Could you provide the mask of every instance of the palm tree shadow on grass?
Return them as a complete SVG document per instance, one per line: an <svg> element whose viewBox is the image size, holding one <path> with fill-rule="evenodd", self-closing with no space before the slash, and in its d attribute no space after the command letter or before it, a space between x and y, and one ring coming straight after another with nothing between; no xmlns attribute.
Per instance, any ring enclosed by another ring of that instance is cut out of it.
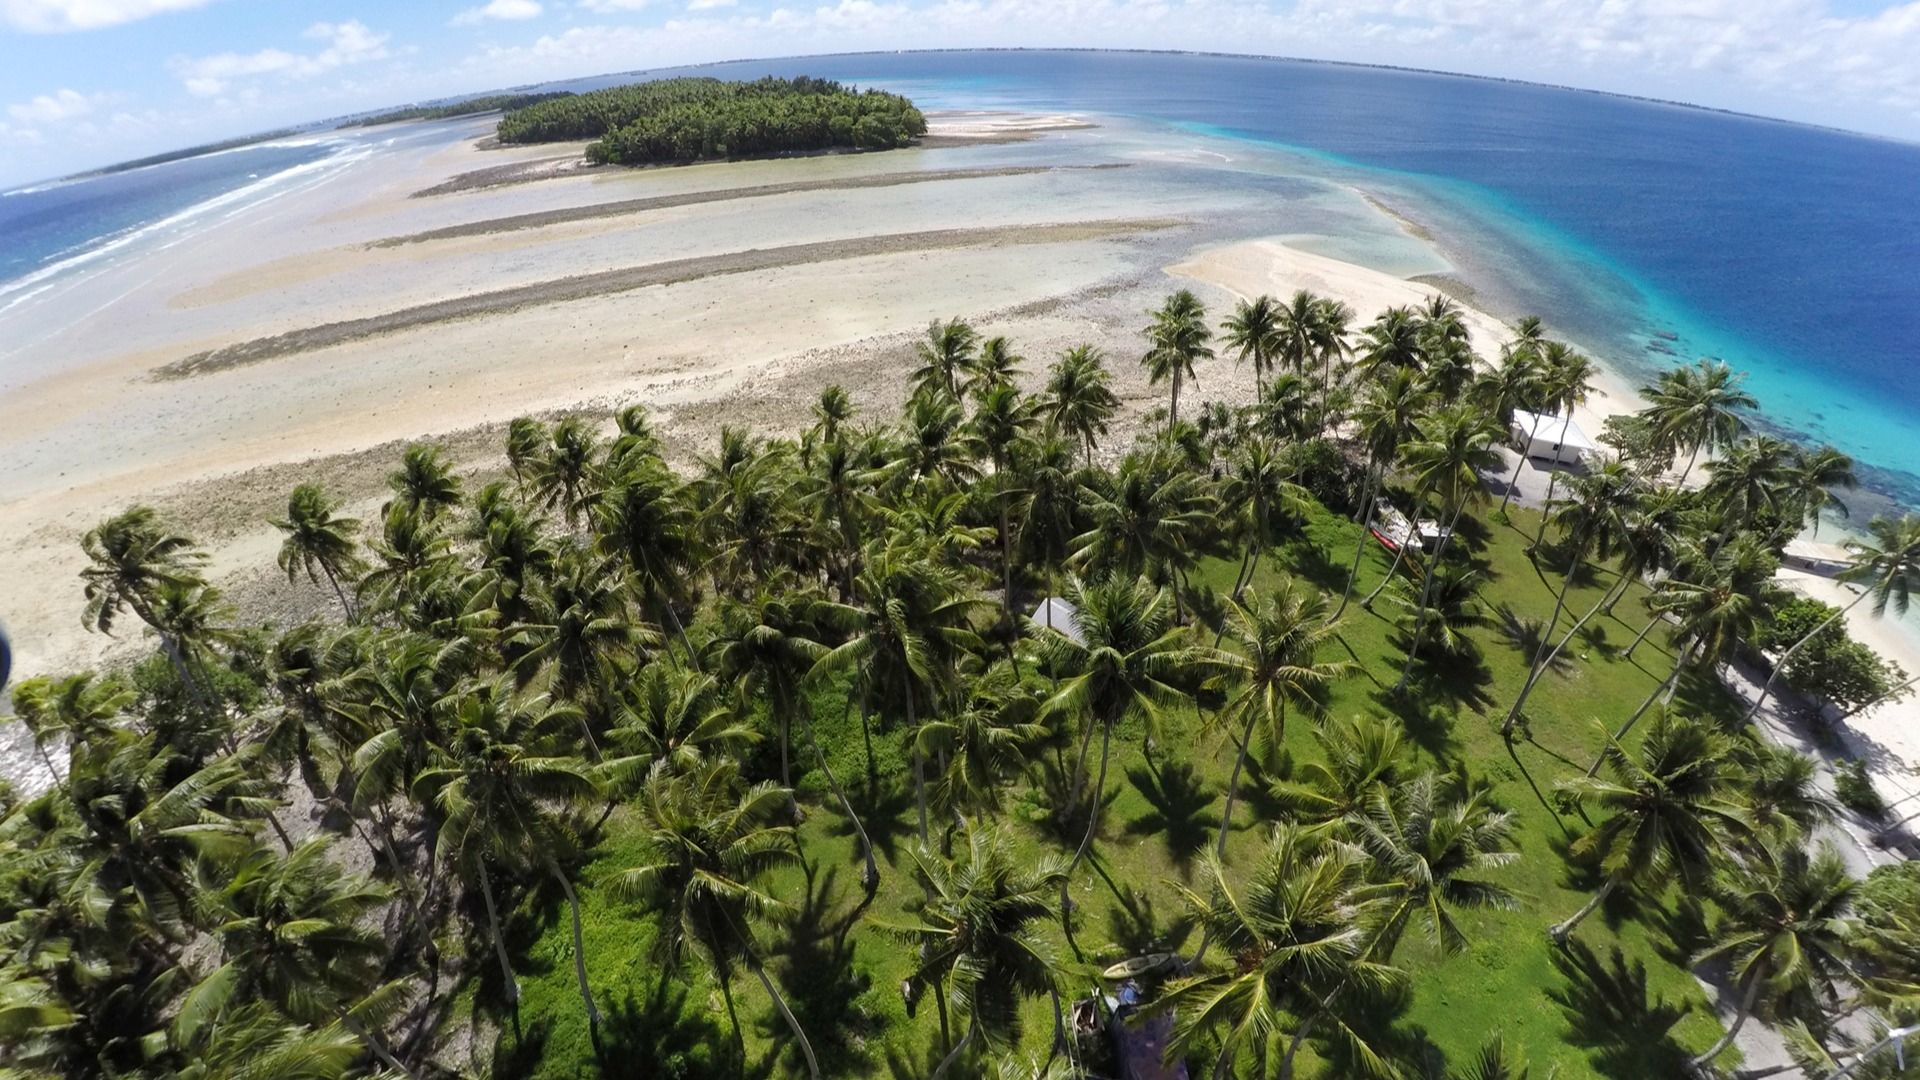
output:
<svg viewBox="0 0 1920 1080"><path fill-rule="evenodd" d="M1683 970L1692 969L1695 957L1712 943L1712 936L1706 911L1695 892L1683 889L1677 891L1670 904L1649 905L1642 911L1642 919L1651 931L1649 937L1663 958Z"/></svg>
<svg viewBox="0 0 1920 1080"><path fill-rule="evenodd" d="M848 935L859 919L861 906L846 904L838 868L829 868L823 873L808 865L804 895L792 909L779 917L785 943L777 952L774 974L802 1028L807 1032L825 1075L854 1075L864 1072L870 1061L863 1048L881 1033L881 1028L847 1005L870 989L870 977L854 965L856 947ZM788 1043L786 1026L775 1016L768 1019L763 1033L777 1046ZM805 1063L796 1057L770 1063L780 1075L799 1075Z"/></svg>
<svg viewBox="0 0 1920 1080"><path fill-rule="evenodd" d="M1541 643L1546 631L1544 620L1519 614L1510 604L1502 602L1495 610L1494 634L1531 665L1539 654ZM1552 673L1565 676L1573 667L1573 657L1563 651L1554 657L1547 669Z"/></svg>
<svg viewBox="0 0 1920 1080"><path fill-rule="evenodd" d="M1177 951L1183 949L1195 925L1189 916L1180 914L1163 923L1151 895L1130 885L1122 884L1116 889L1117 903L1107 911L1109 939L1129 957L1159 951Z"/></svg>
<svg viewBox="0 0 1920 1080"><path fill-rule="evenodd" d="M891 865L900 865L900 841L915 834L915 800L909 786L884 781L872 789L861 783L847 787L845 793L874 847L876 856ZM853 839L849 860L852 865L861 865L862 859L857 831L837 799L829 799L813 811L828 813L832 819L828 827L835 836Z"/></svg>
<svg viewBox="0 0 1920 1080"><path fill-rule="evenodd" d="M1485 712L1495 703L1489 689L1494 679L1483 658L1473 649L1450 656L1442 656L1433 651L1430 641L1416 660L1406 688L1401 695L1395 696L1389 687L1374 697L1399 716L1403 710L1420 712L1423 707L1445 706L1453 710L1466 709ZM1403 633L1395 636L1393 644L1403 652L1410 642Z"/></svg>
<svg viewBox="0 0 1920 1080"><path fill-rule="evenodd" d="M1566 984L1548 988L1547 995L1563 1010L1569 1026L1568 1041L1587 1050L1591 1065L1603 1076L1624 1078L1685 1076L1688 1053L1671 1037L1671 1030L1691 1009L1687 1004L1674 1004L1649 992L1644 961L1628 961L1618 946L1612 946L1604 962L1588 945L1575 938L1562 949L1553 950L1549 959Z"/></svg>
<svg viewBox="0 0 1920 1080"><path fill-rule="evenodd" d="M1050 812L1033 816L1030 821L1041 833L1054 842L1070 848L1078 844L1085 831L1089 802L1087 795L1093 781L1089 776L1077 798L1069 794L1072 786L1070 775L1052 760L1043 758L1033 763L1028 772L1028 779L1040 800L1039 805L1051 808ZM1110 826L1111 820L1107 812L1122 790L1116 785L1111 785L1101 794L1102 826ZM1070 805L1075 807L1074 814L1066 815L1063 811Z"/></svg>
<svg viewBox="0 0 1920 1080"><path fill-rule="evenodd" d="M613 1078L714 1075L721 1070L706 1059L716 1047L731 1050L730 1038L710 1015L689 1008L687 990L674 979L658 978L643 1000L629 990L623 998L608 1003L601 1031L600 1075ZM503 1072L503 1078L522 1074Z"/></svg>
<svg viewBox="0 0 1920 1080"><path fill-rule="evenodd" d="M543 1060L547 1043L551 1035L552 1019L544 1016L524 1025L503 1024L498 1032L492 1057L494 1075L506 1080L532 1075Z"/></svg>
<svg viewBox="0 0 1920 1080"><path fill-rule="evenodd" d="M1425 665L1418 665L1406 691L1396 696L1389 687L1372 695L1375 701L1397 719L1412 742L1436 760L1450 760L1458 756L1458 741L1454 733L1460 702L1434 695L1428 687L1447 681L1448 677L1424 670Z"/></svg>
<svg viewBox="0 0 1920 1080"><path fill-rule="evenodd" d="M1385 1059L1402 1065L1402 1076L1445 1076L1446 1054L1434 1042L1423 1025L1401 1023L1412 1002L1413 986L1407 985L1397 989L1367 995L1353 992L1353 998L1344 1011L1350 1028ZM1322 1025L1322 1035L1311 1040L1318 1056L1330 1065L1329 1076L1356 1077L1368 1075L1368 1070L1345 1039L1333 1036L1326 1025Z"/></svg>
<svg viewBox="0 0 1920 1080"><path fill-rule="evenodd" d="M1215 795L1187 762L1169 762L1157 771L1148 766L1129 766L1126 771L1128 779L1153 808L1149 812L1126 823L1126 832L1133 835L1161 835L1170 857L1185 877L1189 877L1193 857L1204 847L1219 824L1219 817L1213 810Z"/></svg>
<svg viewBox="0 0 1920 1080"><path fill-rule="evenodd" d="M1278 561L1291 575L1311 583L1323 591L1337 594L1345 589L1349 567L1346 563L1329 555L1327 550L1318 544L1304 543L1285 547ZM1384 573L1386 568L1383 564L1377 572Z"/></svg>

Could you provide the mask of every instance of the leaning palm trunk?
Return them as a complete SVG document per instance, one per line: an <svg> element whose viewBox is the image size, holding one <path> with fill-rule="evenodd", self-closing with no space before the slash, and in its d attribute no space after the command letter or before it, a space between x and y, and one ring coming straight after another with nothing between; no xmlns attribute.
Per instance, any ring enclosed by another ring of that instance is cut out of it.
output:
<svg viewBox="0 0 1920 1080"><path fill-rule="evenodd" d="M548 855L545 860L548 870L561 887L570 907L574 953L574 966L579 989L584 1002L591 1027L597 1028L601 1020L601 1015L591 992L585 966L582 924L578 898L569 880L552 856Z"/></svg>
<svg viewBox="0 0 1920 1080"><path fill-rule="evenodd" d="M1841 713L1835 720L1843 721L1859 713L1872 708L1886 701L1895 699L1899 695L1912 688L1916 683L1920 683L1920 676L1915 676L1900 685L1865 702L1855 706Z"/></svg>
<svg viewBox="0 0 1920 1080"><path fill-rule="evenodd" d="M1587 917L1602 904L1620 883L1618 875L1609 875L1588 901L1578 910L1561 923L1554 924L1549 930L1549 934L1556 945L1564 946L1574 929Z"/></svg>
<svg viewBox="0 0 1920 1080"><path fill-rule="evenodd" d="M922 850L926 848L928 837L928 818L924 776L924 759L919 744L916 713L910 684L906 696L908 731L912 740L912 758L915 793L918 816L918 838Z"/></svg>
<svg viewBox="0 0 1920 1080"><path fill-rule="evenodd" d="M1373 457L1370 453L1360 503L1360 509L1357 519L1362 526L1349 572L1348 580L1343 592L1340 605L1328 619L1329 624L1337 620L1350 602L1357 579L1358 570L1365 553L1370 534L1367 524L1371 503L1377 480Z"/></svg>
<svg viewBox="0 0 1920 1080"><path fill-rule="evenodd" d="M1556 595L1556 602L1548 623L1544 629L1526 680L1502 724L1501 733L1503 738L1509 738L1524 705L1553 656L1558 656L1558 648L1548 651L1559 618L1564 609L1566 597L1574 577L1584 560L1584 536L1575 548L1572 562L1563 578L1563 582ZM1590 611L1569 631L1568 640L1572 636L1594 611Z"/></svg>
<svg viewBox="0 0 1920 1080"><path fill-rule="evenodd" d="M1543 513L1540 527L1534 540L1536 546L1543 542L1548 517L1546 512L1552 505L1557 484L1558 468L1550 474L1549 486L1543 506ZM1570 427L1572 406L1568 403L1567 414L1564 418L1559 440L1556 445L1556 464L1558 464L1558 447L1563 447L1568 427Z"/></svg>
<svg viewBox="0 0 1920 1080"><path fill-rule="evenodd" d="M1689 1061L1689 1067L1697 1071L1731 1045L1751 1013L1763 978L1761 969L1757 968L1748 973L1745 987L1733 1021L1721 1038L1706 1050Z"/></svg>
<svg viewBox="0 0 1920 1080"><path fill-rule="evenodd" d="M1623 740L1636 723L1658 699L1670 700L1693 649L1689 647L1681 650L1669 675L1640 705L1620 729L1612 735L1609 745ZM1589 777L1596 775L1605 758L1605 747L1590 766L1585 775Z"/></svg>
<svg viewBox="0 0 1920 1080"><path fill-rule="evenodd" d="M820 1074L814 1051L805 1033L783 997L766 972L763 965L756 956L749 955L747 962L750 969L758 979L792 1033L807 1062L809 1073L813 1080L819 1080Z"/></svg>
<svg viewBox="0 0 1920 1080"><path fill-rule="evenodd" d="M870 889L877 885L879 877L872 843L861 821L837 780L820 746L808 712L800 713L802 725L828 785L852 823L861 842L864 865L862 873L863 886Z"/></svg>
<svg viewBox="0 0 1920 1080"><path fill-rule="evenodd" d="M1386 587L1396 576L1409 548L1417 542L1417 518L1409 519L1410 530L1407 537L1397 547L1395 557L1387 573L1380 583L1362 602L1363 609L1371 610L1373 603ZM1429 487L1423 490L1415 501L1416 508L1424 506L1426 497L1433 490ZM1363 507L1363 512L1371 513L1369 509ZM1365 535L1362 539L1364 544Z"/></svg>
<svg viewBox="0 0 1920 1080"><path fill-rule="evenodd" d="M968 1046L975 1040L978 1029L978 1017L977 1012L970 1019L967 1031L945 1056L930 1075L929 1080L940 1080L959 1058Z"/></svg>
<svg viewBox="0 0 1920 1080"><path fill-rule="evenodd" d="M1064 926L1069 918L1069 888L1073 873L1079 864L1086 856L1096 833L1102 804L1102 796L1110 758L1111 724L1101 723L1101 751L1095 786L1093 793L1086 832L1062 878L1061 887L1061 917Z"/></svg>
<svg viewBox="0 0 1920 1080"><path fill-rule="evenodd" d="M389 1068L412 1080L418 1080L418 1074L398 1059L379 1037L362 1025L343 1009L338 1015L339 1021L346 1030L358 1038Z"/></svg>
<svg viewBox="0 0 1920 1080"><path fill-rule="evenodd" d="M1229 781L1226 794L1226 802L1216 846L1216 854L1223 859L1236 800L1238 782L1247 759L1254 729L1259 713L1249 706L1248 716ZM1284 736L1284 718L1280 723L1282 739Z"/></svg>
<svg viewBox="0 0 1920 1080"><path fill-rule="evenodd" d="M489 923L490 933L504 980L508 1005L517 1007L519 999L519 987L511 966L505 945L489 874L483 859L479 867L482 892Z"/></svg>
<svg viewBox="0 0 1920 1080"><path fill-rule="evenodd" d="M1519 476L1526 461L1533 439L1537 434L1539 416L1535 412L1533 422L1529 430L1527 442L1519 452L1514 470L1509 480L1499 508L1502 513L1505 509L1517 488Z"/></svg>
<svg viewBox="0 0 1920 1080"><path fill-rule="evenodd" d="M1811 631L1795 642L1772 668L1759 696L1746 714L1745 721L1751 723L1769 697L1776 682L1791 660L1799 653L1801 649L1835 622L1841 619L1871 593L1864 591L1843 608L1836 611Z"/></svg>
<svg viewBox="0 0 1920 1080"><path fill-rule="evenodd" d="M1396 693L1403 691L1408 681L1421 644L1427 619L1432 583L1441 568L1441 563L1454 530L1465 506L1464 495L1448 519L1448 523L1425 574L1412 638L1409 644L1408 654L1398 681L1394 689Z"/></svg>

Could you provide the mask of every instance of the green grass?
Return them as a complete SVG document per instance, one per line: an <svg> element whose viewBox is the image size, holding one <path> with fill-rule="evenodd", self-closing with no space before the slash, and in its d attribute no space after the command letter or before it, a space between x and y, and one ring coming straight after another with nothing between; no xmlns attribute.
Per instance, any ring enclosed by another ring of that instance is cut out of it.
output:
<svg viewBox="0 0 1920 1080"><path fill-rule="evenodd" d="M1497 800L1516 815L1520 858L1500 878L1523 898L1520 910L1467 913L1470 949L1449 958L1410 932L1395 960L1412 974L1411 990L1377 1009L1379 1037L1414 1074L1459 1066L1496 1030L1531 1059L1535 1076L1676 1076L1681 1056L1709 1044L1721 1030L1683 960L1698 942L1700 910L1672 896L1618 895L1578 929L1571 949L1553 950L1544 930L1585 902L1594 876L1566 862L1565 848L1586 826L1553 810L1553 784L1583 772L1603 742L1600 721L1618 724L1663 677L1671 657L1657 633L1628 661L1617 656L1645 620L1638 587L1611 617L1595 618L1591 635L1568 650L1574 662L1547 678L1529 703L1532 741L1502 741L1497 726L1524 677L1529 657L1494 625L1472 631L1479 663L1416 668L1417 708L1388 696L1403 659L1384 603L1376 614L1351 604L1333 653L1359 662L1331 693L1331 712L1398 717L1422 766L1462 765L1494 782ZM911 878L914 808L897 730L875 733L877 789L870 795L860 723L837 690L814 701L822 741L882 854L882 885L869 902L861 894L856 843L796 731L794 768L808 816L800 831L809 868L785 873L769 885L791 914L768 935L775 974L831 1076L924 1077L938 1057L939 1026L930 1000L909 1020L898 990L912 958L885 930L919 894ZM471 1008L497 1023L496 1076L722 1076L731 1038L715 978L697 962L664 979L651 921L637 906L614 900L601 883L642 857L632 830L618 813L582 877L589 974L607 1016L596 1055L572 975L570 930L557 888L535 890L513 915L513 950L523 989L518 1030L502 1006L496 965L479 961ZM1073 881L1080 961L1062 940L1063 997L1084 995L1099 967L1154 945L1191 940L1173 883L1194 881L1217 821L1231 759L1224 739L1202 736L1198 714L1185 709L1167 717L1167 739L1150 762L1136 728L1118 734L1095 862ZM1560 579L1524 554L1538 516L1514 509L1510 523L1473 524L1461 534L1489 576L1482 600L1544 622ZM1338 594L1359 533L1355 524L1320 513L1302 538L1263 560L1254 588L1268 591L1288 575ZM761 988L743 973L735 987L752 1075L804 1075L803 1065ZM1051 803L1041 791L1010 792L1006 817L1021 852L1070 850L1042 826ZM1227 862L1244 866L1261 837L1256 806L1241 800ZM1024 1050L1044 1058L1052 1019L1045 999L1027 1005ZM1716 685L1685 685L1681 700L1694 710L1737 719ZM1297 760L1317 754L1309 721L1292 721L1286 745ZM1205 563L1195 583L1228 590L1238 560ZM1585 611L1613 580L1605 574L1572 590L1569 612ZM1364 596L1385 572L1388 560L1371 544L1358 582ZM1345 1075L1340 1062L1315 1059L1308 1049L1300 1077ZM777 755L763 746L751 766L777 773ZM485 957L477 911L468 948Z"/></svg>

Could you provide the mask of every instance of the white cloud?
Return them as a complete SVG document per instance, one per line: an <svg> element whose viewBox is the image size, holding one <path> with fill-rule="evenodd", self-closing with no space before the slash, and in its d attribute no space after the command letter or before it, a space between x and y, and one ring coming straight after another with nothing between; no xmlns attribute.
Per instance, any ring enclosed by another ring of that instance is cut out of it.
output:
<svg viewBox="0 0 1920 1080"><path fill-rule="evenodd" d="M686 8L690 11L695 12L735 6L738 0L690 0Z"/></svg>
<svg viewBox="0 0 1920 1080"><path fill-rule="evenodd" d="M578 0L578 7L597 14L613 14L638 11L649 6L653 0Z"/></svg>
<svg viewBox="0 0 1920 1080"><path fill-rule="evenodd" d="M221 95L237 80L276 75L291 78L309 78L349 65L384 59L392 55L385 45L390 35L375 32L356 19L341 23L315 23L302 36L327 43L319 52L301 54L271 47L251 53L222 53L198 58L176 57L169 61L169 68L195 96L210 97Z"/></svg>
<svg viewBox="0 0 1920 1080"><path fill-rule="evenodd" d="M87 94L64 88L50 94L39 95L26 102L8 105L6 109L7 114L14 123L28 127L57 124L86 116L112 99L107 95Z"/></svg>
<svg viewBox="0 0 1920 1080"><path fill-rule="evenodd" d="M0 20L17 29L33 32L54 32L102 28L142 19L158 14L201 7L213 0L0 0Z"/></svg>
<svg viewBox="0 0 1920 1080"><path fill-rule="evenodd" d="M491 0L484 5L463 10L450 20L450 24L457 26L472 25L491 20L506 21L521 21L539 17L543 12L543 6L536 0Z"/></svg>

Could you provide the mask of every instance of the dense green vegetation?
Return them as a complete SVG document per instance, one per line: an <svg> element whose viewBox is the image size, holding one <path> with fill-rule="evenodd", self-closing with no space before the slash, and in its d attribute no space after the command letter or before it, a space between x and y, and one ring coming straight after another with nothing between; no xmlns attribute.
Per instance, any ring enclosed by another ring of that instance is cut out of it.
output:
<svg viewBox="0 0 1920 1080"><path fill-rule="evenodd" d="M587 152L594 161L636 165L747 157L839 149L873 150L902 147L926 131L925 119L907 98L877 90L855 91L833 81L800 76L792 79L766 78L748 83L689 77L644 82L576 95L515 110L502 119L497 132L502 142L521 143L594 139Z"/></svg>
<svg viewBox="0 0 1920 1080"><path fill-rule="evenodd" d="M408 120L443 119L475 115L497 111L513 111L550 101L575 96L569 91L538 92L494 94L447 103L409 106L362 117L345 123L343 127L371 126Z"/></svg>
<svg viewBox="0 0 1920 1080"><path fill-rule="evenodd" d="M1181 293L1151 316L1144 359L1169 406L1120 448L1106 357L1071 349L1030 393L1018 351L957 321L931 327L901 414L874 420L836 386L794 439L727 429L689 471L673 470L640 407L621 410L608 434L580 417L511 424L504 474L461 474L431 445L408 448L370 528L306 484L290 493L279 567L325 615L294 627L236 627L193 542L136 506L85 535L84 618L100 631L150 630L156 651L129 673L29 679L13 698L59 784L0 820L0 1012L7 1068L56 1076L1114 1076L1101 1042L1066 1035L1062 1015L1118 959L1178 952L1143 988L1196 1074L1269 1077L1663 1076L1731 1067L1738 1058L1689 971L1723 972L1739 1011L1787 1031L1797 1056L1826 1071L1875 1023L1920 1016L1920 888L1891 871L1858 883L1830 851L1815 763L1757 737L1716 671L1758 641L1784 656L1829 627L1772 584L1778 547L1848 479L1842 461L1746 435L1737 385L1711 364L1664 379L1644 420L1667 460L1715 443L1704 486L1677 488L1651 460L1568 476L1544 514L1489 495L1506 415L1583 395L1585 360L1527 325L1495 364L1480 363L1444 300L1354 328L1345 308L1309 296L1244 304L1215 332L1197 298ZM1920 571L1920 519L1877 522L1851 573L1877 601L1900 606ZM1452 527L1435 551L1386 553L1354 518L1376 493ZM1258 405L1179 404L1196 363L1219 346L1250 362ZM1075 605L1068 635L1022 616L1048 594Z"/></svg>
<svg viewBox="0 0 1920 1080"><path fill-rule="evenodd" d="M286 128L198 145L117 163L61 178L70 180L107 175L211 154L226 150L267 142L300 134L300 129Z"/></svg>

